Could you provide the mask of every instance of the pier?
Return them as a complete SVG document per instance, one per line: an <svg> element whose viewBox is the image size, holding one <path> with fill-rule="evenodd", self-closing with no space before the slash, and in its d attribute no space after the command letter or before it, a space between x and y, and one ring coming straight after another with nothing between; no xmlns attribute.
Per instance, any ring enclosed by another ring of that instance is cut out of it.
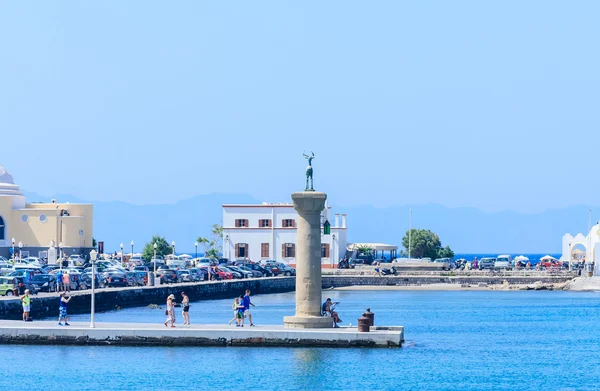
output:
<svg viewBox="0 0 600 391"><path fill-rule="evenodd" d="M0 321L0 344L63 345L110 345L133 346L223 346L298 347L401 347L404 337L404 330L402 326L394 327L372 327L370 332L358 332L357 328L317 329L293 329L270 325L239 328L234 326L216 325L201 325L179 326L175 328L167 328L160 324L126 323L96 323L96 328L89 328L89 323L73 323L69 326L58 326L55 321L24 322L20 321Z"/></svg>

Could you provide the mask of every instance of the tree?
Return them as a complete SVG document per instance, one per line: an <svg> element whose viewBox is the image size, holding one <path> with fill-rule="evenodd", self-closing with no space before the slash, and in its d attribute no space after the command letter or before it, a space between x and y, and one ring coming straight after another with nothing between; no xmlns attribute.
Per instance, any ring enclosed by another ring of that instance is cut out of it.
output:
<svg viewBox="0 0 600 391"><path fill-rule="evenodd" d="M417 258L428 257L432 259L447 257L451 258L454 257L454 253L449 246L442 248L441 240L438 235L429 230L415 229L411 229L410 232L410 254L411 258ZM409 244L409 230L402 239L402 243L408 254Z"/></svg>
<svg viewBox="0 0 600 391"><path fill-rule="evenodd" d="M150 242L145 245L142 253L142 257L147 260L151 260L154 255L154 244L157 243L156 256L160 255L164 258L165 256L173 253L173 250L171 246L164 237L158 236L153 236Z"/></svg>
<svg viewBox="0 0 600 391"><path fill-rule="evenodd" d="M204 251L204 256L209 257L218 258L222 251L222 243L223 227L218 224L213 224L211 229L211 233L209 237L198 237L197 242L203 247Z"/></svg>

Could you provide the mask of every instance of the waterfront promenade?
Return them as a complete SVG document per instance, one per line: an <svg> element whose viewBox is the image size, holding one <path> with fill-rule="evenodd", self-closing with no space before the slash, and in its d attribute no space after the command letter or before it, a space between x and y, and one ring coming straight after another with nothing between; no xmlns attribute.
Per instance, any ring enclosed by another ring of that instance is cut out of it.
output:
<svg viewBox="0 0 600 391"><path fill-rule="evenodd" d="M95 328L90 328L88 323L73 323L69 326L58 326L55 321L24 322L23 321L0 321L0 343L5 344L74 345L114 345L137 346L216 346L307 347L401 347L404 337L403 327L399 326L387 329L380 327L374 328L369 332L358 332L356 327L323 329L291 329L273 325L241 328L223 325L200 325L178 326L174 328L167 328L161 324L127 323L96 323Z"/></svg>

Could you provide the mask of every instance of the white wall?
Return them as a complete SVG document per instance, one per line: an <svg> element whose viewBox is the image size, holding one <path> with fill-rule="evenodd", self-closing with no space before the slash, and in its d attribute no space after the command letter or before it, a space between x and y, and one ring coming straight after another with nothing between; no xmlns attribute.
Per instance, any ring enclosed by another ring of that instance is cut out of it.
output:
<svg viewBox="0 0 600 391"><path fill-rule="evenodd" d="M269 243L269 259L274 259L281 262L295 264L295 258L284 258L282 252L282 245L286 243L296 243L297 228L282 227L282 219L294 219L297 225L298 215L292 205L281 206L277 205L237 206L223 205L224 247L224 257L232 260L236 259L235 248L235 243L247 243L249 248L249 258L255 262L265 258L261 258L261 243ZM330 243L330 258L322 258L322 265L337 265L339 259L345 255L347 244L346 229L334 227L333 215L331 213L331 208L327 208L325 213L332 226L330 235L322 235L322 243ZM272 219L272 227L258 227L258 219ZM249 227L235 227L235 219L248 219Z"/></svg>

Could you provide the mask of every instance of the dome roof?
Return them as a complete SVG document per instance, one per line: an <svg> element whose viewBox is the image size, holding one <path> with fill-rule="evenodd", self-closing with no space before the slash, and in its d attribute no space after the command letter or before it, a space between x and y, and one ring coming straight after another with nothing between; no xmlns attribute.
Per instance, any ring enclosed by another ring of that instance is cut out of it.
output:
<svg viewBox="0 0 600 391"><path fill-rule="evenodd" d="M0 183L5 184L14 184L14 180L12 176L6 169L6 168L1 165L0 166Z"/></svg>

